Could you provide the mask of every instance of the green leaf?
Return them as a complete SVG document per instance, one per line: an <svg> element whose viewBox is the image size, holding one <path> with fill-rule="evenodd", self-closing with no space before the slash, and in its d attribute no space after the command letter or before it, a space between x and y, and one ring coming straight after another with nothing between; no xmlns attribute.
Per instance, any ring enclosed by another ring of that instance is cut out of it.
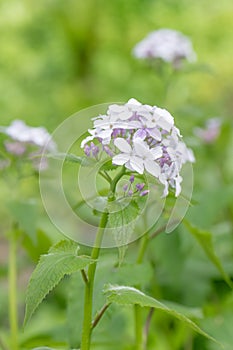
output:
<svg viewBox="0 0 233 350"><path fill-rule="evenodd" d="M52 243L50 238L49 237L43 230L39 229L36 232L36 240L32 241L32 239L23 231L21 232L22 240L22 244L25 249L30 257L31 257L33 261L37 262L41 254L45 254L48 250Z"/></svg>
<svg viewBox="0 0 233 350"><path fill-rule="evenodd" d="M50 153L52 154L48 154L47 157L59 160L62 160L66 162L69 162L83 165L84 166L92 166L95 162L95 160L90 158L77 156L71 153Z"/></svg>
<svg viewBox="0 0 233 350"><path fill-rule="evenodd" d="M36 347L38 348L33 348L33 350L56 350L54 348L44 347Z"/></svg>
<svg viewBox="0 0 233 350"><path fill-rule="evenodd" d="M203 312L200 308L194 307L190 307L178 304L177 303L165 300L160 301L170 309L172 309L180 313L189 318L193 318L202 319L203 317Z"/></svg>
<svg viewBox="0 0 233 350"><path fill-rule="evenodd" d="M36 241L36 226L38 214L37 211L37 206L35 201L31 200L29 201L14 201L8 203L8 207L10 210L11 214L18 225L20 229L22 229L29 237L34 244Z"/></svg>
<svg viewBox="0 0 233 350"><path fill-rule="evenodd" d="M113 164L112 161L112 159L111 159L107 161L101 166L100 171L108 171L115 170L119 167L118 166Z"/></svg>
<svg viewBox="0 0 233 350"><path fill-rule="evenodd" d="M87 256L78 256L77 252L79 248L76 242L72 241L64 240L58 243L52 247L47 255L42 255L36 268L32 274L29 283L26 294L26 313L24 322L25 326L38 306L49 292L56 286L65 275L75 272L84 268L89 264L93 262L91 258Z"/></svg>
<svg viewBox="0 0 233 350"><path fill-rule="evenodd" d="M154 275L154 271L150 263L148 262L144 262L140 264L125 264L118 268L112 271L111 270L111 274L109 282L115 281L114 282L114 283L121 284L128 283L126 284L139 285L148 285L153 277Z"/></svg>
<svg viewBox="0 0 233 350"><path fill-rule="evenodd" d="M80 273L77 272L72 275L69 281L69 285L67 300L67 335L69 343L70 348L77 348L81 341L82 323L84 310L83 309L84 294L83 281ZM78 294L78 299L77 297ZM78 314L78 319L77 317Z"/></svg>
<svg viewBox="0 0 233 350"><path fill-rule="evenodd" d="M204 251L209 259L216 267L219 271L225 281L229 286L231 288L233 288L233 284L230 278L226 272L225 271L220 260L216 254L214 250L214 247L212 239L212 234L209 232L205 230L198 229L198 228L194 226L186 220L183 221L185 225L189 231L196 239L201 246Z"/></svg>
<svg viewBox="0 0 233 350"><path fill-rule="evenodd" d="M110 303L116 303L122 305L139 305L142 307L148 307L157 309L173 317L174 317L183 322L193 330L211 340L217 342L213 337L209 335L205 332L192 321L182 313L177 311L178 310L173 309L159 301L145 294L136 288L125 286L113 285L109 284L104 287L104 292L107 296L107 301Z"/></svg>
<svg viewBox="0 0 233 350"><path fill-rule="evenodd" d="M119 201L114 203L114 207L111 208L112 213L109 214L108 219L108 223L107 228L114 228L113 232L115 241L117 245L119 252L119 265L123 262L125 254L127 250L127 245L130 241L131 236L135 229L135 220L140 210L138 205L135 200L131 200L130 202L125 204L124 201Z"/></svg>

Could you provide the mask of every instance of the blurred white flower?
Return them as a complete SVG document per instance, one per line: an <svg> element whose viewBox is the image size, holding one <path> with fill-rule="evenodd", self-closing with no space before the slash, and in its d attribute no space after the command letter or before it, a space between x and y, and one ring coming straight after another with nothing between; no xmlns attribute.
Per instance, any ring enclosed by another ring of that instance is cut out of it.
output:
<svg viewBox="0 0 233 350"><path fill-rule="evenodd" d="M25 124L25 122L21 120L16 120L12 122L10 126L6 127L2 127L0 128L0 132L2 132L9 136L11 139L24 143L29 143L34 144L42 148L45 147L49 150L52 151L56 149L56 145L55 144L51 139L51 137L47 130L43 127L31 127Z"/></svg>
<svg viewBox="0 0 233 350"><path fill-rule="evenodd" d="M10 139L6 140L4 143L5 148L8 153L18 157L21 156L26 155L32 162L33 167L37 170L42 170L46 169L47 165L47 160L45 157L41 157L43 150L50 152L56 151L57 146L46 129L43 127L31 127L25 124L25 122L21 120L14 120L9 127L0 126L0 132L6 134ZM29 152L34 151L31 153Z"/></svg>
<svg viewBox="0 0 233 350"><path fill-rule="evenodd" d="M134 57L141 59L149 58L161 59L166 62L172 63L176 68L179 68L181 61L185 59L191 62L196 60L196 54L193 49L190 39L181 33L175 30L167 29L160 29L150 33L141 41L134 47L133 51Z"/></svg>
<svg viewBox="0 0 233 350"><path fill-rule="evenodd" d="M221 129L221 120L218 118L211 118L206 121L205 128L195 128L194 130L194 134L200 138L203 142L209 144L214 142L218 137L220 133Z"/></svg>
<svg viewBox="0 0 233 350"><path fill-rule="evenodd" d="M175 196L180 195L182 178L180 175L181 167L187 162L194 162L195 158L191 150L187 148L185 144L181 139L180 131L174 124L174 119L167 110L154 106L143 105L137 101L132 99L123 105L110 105L105 115L101 115L93 119L93 129L89 130L90 136L88 136L82 141L81 146L88 157L94 157L98 160L104 152L111 158L113 164L122 166L123 164L128 169L139 174L148 173L155 177L158 181L164 185L164 196L168 195L169 186L175 189Z"/></svg>

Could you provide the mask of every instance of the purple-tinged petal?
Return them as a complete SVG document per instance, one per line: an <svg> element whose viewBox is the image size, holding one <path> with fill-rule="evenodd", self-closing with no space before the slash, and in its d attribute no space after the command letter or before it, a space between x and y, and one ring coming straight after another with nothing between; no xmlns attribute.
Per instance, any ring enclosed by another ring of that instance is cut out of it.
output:
<svg viewBox="0 0 233 350"><path fill-rule="evenodd" d="M161 132L156 128L152 128L154 129L147 129L148 132L150 136L154 139L158 141L161 141Z"/></svg>
<svg viewBox="0 0 233 350"><path fill-rule="evenodd" d="M146 130L144 129L140 129L136 131L133 137L134 142L137 138L138 138L142 140L144 140L146 138L147 134Z"/></svg>

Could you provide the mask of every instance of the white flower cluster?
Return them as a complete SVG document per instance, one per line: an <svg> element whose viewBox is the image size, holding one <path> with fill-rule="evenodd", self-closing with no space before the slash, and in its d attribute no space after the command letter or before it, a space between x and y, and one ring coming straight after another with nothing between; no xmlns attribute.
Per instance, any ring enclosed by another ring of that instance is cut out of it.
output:
<svg viewBox="0 0 233 350"><path fill-rule="evenodd" d="M175 196L180 195L182 178L180 172L183 164L187 162L194 162L194 157L192 151L188 149L183 141L178 128L174 126L174 119L168 111L155 106L143 105L134 99L130 99L125 105L110 105L107 111L106 115L101 115L93 119L94 128L88 130L90 135L82 141L81 146L84 150L87 156L93 156L97 158L101 152L107 153L112 159L112 164L123 166L132 171L142 174L146 171L157 179L164 185L164 196L168 195L169 186L175 189Z"/></svg>
<svg viewBox="0 0 233 350"><path fill-rule="evenodd" d="M12 140L18 141L20 143L24 143L33 144L42 148L45 147L50 151L55 150L56 146L54 142L51 139L51 137L47 130L43 127L31 127L25 124L24 121L20 120L16 120L12 122L10 126L6 127L2 127L0 128L0 132L2 132L9 136Z"/></svg>
<svg viewBox="0 0 233 350"><path fill-rule="evenodd" d="M27 156L32 162L33 167L37 170L43 170L47 168L47 161L45 157L41 158L42 150L50 151L51 152L56 150L56 146L55 142L51 138L51 136L48 132L44 127L31 127L27 125L21 120L14 120L9 126L5 127L1 126L0 131L8 136L9 136L10 140L6 140L4 143L5 148L8 154L11 154L17 157L23 156ZM9 161L5 167L10 165Z"/></svg>
<svg viewBox="0 0 233 350"><path fill-rule="evenodd" d="M172 63L177 67L183 59L187 59L189 61L195 61L196 55L193 49L192 44L188 37L177 31L169 29L160 29L150 33L140 42L134 47L133 52L134 56L138 58L158 58L163 60L163 61Z"/></svg>

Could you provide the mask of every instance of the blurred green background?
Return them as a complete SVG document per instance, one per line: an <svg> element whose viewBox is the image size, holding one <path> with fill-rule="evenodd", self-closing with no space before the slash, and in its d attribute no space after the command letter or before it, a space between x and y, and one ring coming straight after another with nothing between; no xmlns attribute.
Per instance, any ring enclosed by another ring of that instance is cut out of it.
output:
<svg viewBox="0 0 233 350"><path fill-rule="evenodd" d="M131 96L142 102L167 108L175 118L189 146L193 147L196 156L193 204L186 217L197 226L211 231L216 250L228 273L232 275L233 257L233 188L232 184L233 172L233 101L233 24L233 2L229 0L204 0L200 1L186 0L84 0L43 0L39 1L25 0L0 0L0 125L8 125L13 119L22 119L32 126L44 126L51 132L68 116L86 107L107 102L126 102ZM161 235L151 246L148 255L153 264L154 274L149 290L152 295L159 296L191 306L204 306L206 318L201 322L204 328L229 344L233 344L232 333L228 328L233 322L232 294L217 271L210 263L194 239L187 232L184 226L180 226L172 235ZM45 253L51 243L61 237L41 209L36 214L33 208L40 202L37 180L27 179L22 181L19 193L26 198L37 197L36 203L21 208L27 215L27 221L17 207L6 208L9 193L16 191L16 182L10 178L10 191L5 189L4 181L0 182L1 240L8 223L7 217L13 214L29 237L40 227L51 232L37 232L38 244L35 248L29 238L22 241L28 256L22 248L19 253L19 297L20 325L23 319L25 287L33 265L40 253ZM166 99L163 95L163 82L154 71L149 69L145 62L136 60L132 55L132 48L151 31L160 28L169 28L181 31L191 39L198 58L197 62L176 75L169 88ZM45 344L61 344L67 336L67 330L64 326L67 288L64 283L42 306L28 331L21 337L26 344L22 349ZM160 346L160 350L181 349L216 350L219 346L198 338L192 339L181 326L168 323L167 318L162 317L154 321L154 327L161 332L155 340ZM7 303L7 242L3 239L0 260L1 292L0 320L3 332L8 329ZM222 122L221 134L214 144L205 145L193 135L194 126L203 126L206 119L218 116ZM132 332L122 320L129 319L124 310L119 316L114 316L111 322L107 319L96 336L97 341L103 339L107 328L111 338L119 339L119 333L113 331L114 327L128 338ZM187 339L184 347L178 344ZM75 330L71 331L71 338L75 336ZM154 276L158 284L153 285ZM175 331L179 330L179 341ZM152 348L155 342L151 339Z"/></svg>
<svg viewBox="0 0 233 350"><path fill-rule="evenodd" d="M233 5L231 0L214 1L208 0L197 1L185 0L132 0L128 1L122 0L105 1L101 0L88 0L84 1L70 0L65 1L55 0L28 1L0 0L0 29L1 43L0 66L0 92L1 124L8 123L11 119L21 118L34 125L44 124L51 130L65 118L84 107L105 102L124 101L133 96L145 103L160 104L159 91L156 91L156 80L152 73L145 69L145 65L132 57L131 53L132 47L150 31L163 27L180 30L191 38L200 64L207 64L212 74L202 70L195 74L188 74L182 77L178 89L173 89L168 102L171 112L175 114L175 107L188 104L189 107L184 118L190 120L190 126L194 123L191 119L199 113L203 117L210 115L230 115L232 110L233 33L232 21Z"/></svg>

